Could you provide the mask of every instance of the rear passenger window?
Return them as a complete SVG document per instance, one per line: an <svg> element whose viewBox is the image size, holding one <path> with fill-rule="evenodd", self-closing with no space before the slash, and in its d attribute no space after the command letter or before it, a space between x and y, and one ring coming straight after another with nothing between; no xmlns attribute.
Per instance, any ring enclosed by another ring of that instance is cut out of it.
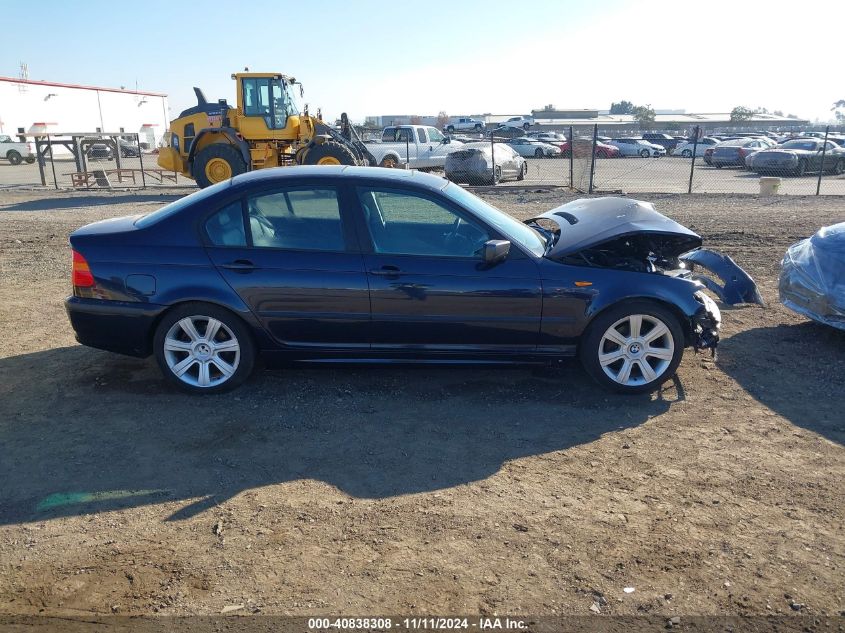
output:
<svg viewBox="0 0 845 633"><path fill-rule="evenodd" d="M342 251L346 248L336 189L330 188L315 189L292 189L274 192L249 198L248 203L249 226L254 247L299 250L328 251Z"/></svg>
<svg viewBox="0 0 845 633"><path fill-rule="evenodd" d="M205 226L207 234L212 244L216 246L226 246L243 247L247 245L242 212L242 204L239 200L224 207L211 216L206 222Z"/></svg>

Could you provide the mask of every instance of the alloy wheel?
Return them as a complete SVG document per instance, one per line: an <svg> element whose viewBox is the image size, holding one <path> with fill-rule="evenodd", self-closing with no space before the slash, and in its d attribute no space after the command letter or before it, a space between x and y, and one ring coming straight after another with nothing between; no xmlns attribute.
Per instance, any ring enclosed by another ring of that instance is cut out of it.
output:
<svg viewBox="0 0 845 633"><path fill-rule="evenodd" d="M241 354L240 344L232 329L220 320L208 316L196 315L182 318L171 326L164 338L163 347L165 362L174 376L187 385L203 388L217 387L228 381L235 373L240 362Z"/></svg>
<svg viewBox="0 0 845 633"><path fill-rule="evenodd" d="M601 339L598 349L598 360L603 371L615 383L625 386L636 386L650 383L665 374L672 361L675 350L675 344L671 331L663 321L655 316L644 314L631 314L620 319L608 327Z"/></svg>

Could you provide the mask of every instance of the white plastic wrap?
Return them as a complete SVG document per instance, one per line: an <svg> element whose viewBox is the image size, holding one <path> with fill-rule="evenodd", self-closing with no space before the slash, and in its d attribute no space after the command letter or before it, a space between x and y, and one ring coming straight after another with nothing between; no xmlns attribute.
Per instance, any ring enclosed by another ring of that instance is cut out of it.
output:
<svg viewBox="0 0 845 633"><path fill-rule="evenodd" d="M845 331L845 222L822 228L810 238L799 241L791 246L782 260L779 282L780 301L789 308L812 319Z"/></svg>

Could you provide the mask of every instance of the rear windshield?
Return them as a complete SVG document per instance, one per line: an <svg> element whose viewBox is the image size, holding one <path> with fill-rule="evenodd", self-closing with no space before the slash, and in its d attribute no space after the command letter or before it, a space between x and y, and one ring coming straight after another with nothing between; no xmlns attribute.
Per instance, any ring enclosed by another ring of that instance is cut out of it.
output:
<svg viewBox="0 0 845 633"><path fill-rule="evenodd" d="M227 180L200 190L179 199L161 208L142 217L135 221L135 225L139 228L145 228L177 213L183 209L195 204L203 201L213 196L231 185L231 181Z"/></svg>

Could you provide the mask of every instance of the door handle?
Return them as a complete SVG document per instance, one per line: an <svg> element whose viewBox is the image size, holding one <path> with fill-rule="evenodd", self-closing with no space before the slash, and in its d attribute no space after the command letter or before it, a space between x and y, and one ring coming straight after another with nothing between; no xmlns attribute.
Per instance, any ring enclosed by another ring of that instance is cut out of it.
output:
<svg viewBox="0 0 845 633"><path fill-rule="evenodd" d="M239 259L229 263L222 264L222 268L230 270L243 271L250 271L256 269L257 267L252 261L243 259Z"/></svg>
<svg viewBox="0 0 845 633"><path fill-rule="evenodd" d="M386 265L378 269L371 270L370 274L374 275L383 276L398 276L402 274L401 270L396 266L390 265Z"/></svg>

